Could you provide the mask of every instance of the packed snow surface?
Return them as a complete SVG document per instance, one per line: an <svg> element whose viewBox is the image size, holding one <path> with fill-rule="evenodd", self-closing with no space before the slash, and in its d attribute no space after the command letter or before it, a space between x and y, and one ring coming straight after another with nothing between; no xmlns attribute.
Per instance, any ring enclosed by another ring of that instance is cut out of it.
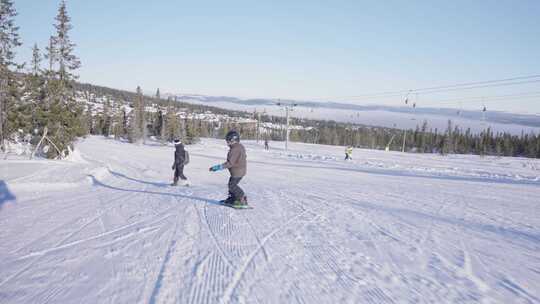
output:
<svg viewBox="0 0 540 304"><path fill-rule="evenodd" d="M227 148L223 140L203 139L201 143L187 147L191 160L185 171L193 187L171 187L173 147L154 143L135 145L98 137L90 137L79 142L72 157L64 161L9 159L0 161L0 303L540 303L540 161L530 159L451 155L447 156L354 149L352 161L344 161L344 147L292 144L286 152L282 143L270 142L270 152L255 142L245 142L248 155L248 174L241 183L254 210L237 210L218 205L218 200L226 197L227 171L210 173L207 168L224 160Z"/></svg>

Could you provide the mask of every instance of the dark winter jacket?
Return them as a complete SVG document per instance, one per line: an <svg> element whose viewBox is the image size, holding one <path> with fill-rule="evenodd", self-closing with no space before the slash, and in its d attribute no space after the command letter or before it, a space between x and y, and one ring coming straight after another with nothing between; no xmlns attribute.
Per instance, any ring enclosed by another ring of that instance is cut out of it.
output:
<svg viewBox="0 0 540 304"><path fill-rule="evenodd" d="M184 145L180 143L175 146L174 159L174 166L183 165L184 165L185 159L185 152Z"/></svg>
<svg viewBox="0 0 540 304"><path fill-rule="evenodd" d="M227 162L223 163L223 167L228 169L232 177L242 177L246 175L247 169L247 158L245 149L243 145L239 143L234 143L236 144L231 145L227 157Z"/></svg>

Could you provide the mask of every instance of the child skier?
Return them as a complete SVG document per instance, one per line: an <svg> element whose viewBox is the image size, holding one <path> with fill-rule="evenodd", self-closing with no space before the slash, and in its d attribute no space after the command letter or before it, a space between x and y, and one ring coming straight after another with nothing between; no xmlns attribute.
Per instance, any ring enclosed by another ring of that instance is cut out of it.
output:
<svg viewBox="0 0 540 304"><path fill-rule="evenodd" d="M190 186L190 183L187 178L183 173L184 167L189 161L189 153L185 150L184 146L180 140L176 139L174 142L175 147L174 158L174 162L172 166L172 170L175 170L173 184L172 182L171 186L178 186L178 180L180 179L182 180L182 184L186 186Z"/></svg>
<svg viewBox="0 0 540 304"><path fill-rule="evenodd" d="M353 150L352 146L348 146L345 151L345 160L350 160L348 159L352 160L352 154Z"/></svg>
<svg viewBox="0 0 540 304"><path fill-rule="evenodd" d="M224 202L225 204L232 205L235 207L247 207L247 199L242 189L238 185L242 178L246 175L247 167L247 160L245 148L240 142L240 137L238 132L234 131L227 132L226 139L229 150L227 157L227 161L225 163L212 166L208 171L214 172L219 171L224 169L228 169L231 175L228 183L229 197Z"/></svg>

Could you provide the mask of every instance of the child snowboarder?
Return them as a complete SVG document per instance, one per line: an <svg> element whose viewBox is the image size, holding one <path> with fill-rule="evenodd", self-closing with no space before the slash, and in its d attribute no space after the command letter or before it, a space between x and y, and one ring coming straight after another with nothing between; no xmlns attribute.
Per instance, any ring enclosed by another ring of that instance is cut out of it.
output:
<svg viewBox="0 0 540 304"><path fill-rule="evenodd" d="M229 150L227 157L227 161L225 163L212 166L208 171L214 172L219 171L224 169L228 169L231 175L228 183L229 197L222 202L225 204L231 205L234 207L247 207L247 198L243 190L238 185L242 178L246 175L247 167L247 160L245 148L240 142L240 137L238 132L234 131L227 132L226 140Z"/></svg>
<svg viewBox="0 0 540 304"><path fill-rule="evenodd" d="M184 146L180 140L176 139L174 142L175 147L174 158L174 162L172 166L172 170L175 170L173 184L172 182L171 186L178 186L178 180L181 179L183 184L181 185L190 186L190 183L186 176L183 174L184 167L189 161L189 153L185 150Z"/></svg>

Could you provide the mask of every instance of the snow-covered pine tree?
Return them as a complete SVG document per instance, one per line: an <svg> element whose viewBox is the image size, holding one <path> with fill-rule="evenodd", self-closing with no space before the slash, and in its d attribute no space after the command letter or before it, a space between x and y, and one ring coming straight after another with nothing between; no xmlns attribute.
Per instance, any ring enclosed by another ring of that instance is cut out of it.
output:
<svg viewBox="0 0 540 304"><path fill-rule="evenodd" d="M48 109L48 117L47 126L49 130L49 137L58 147L62 151L67 151L67 147L72 144L76 137L84 135L87 128L83 127L83 108L75 100L75 90L73 85L78 76L74 73L81 65L80 59L73 54L75 45L71 40L68 32L72 29L71 20L67 13L66 3L62 0L59 7L54 26L56 30L56 35L52 36L49 44L47 57L49 60L49 69L47 77ZM55 149L50 149L47 157L57 157Z"/></svg>
<svg viewBox="0 0 540 304"><path fill-rule="evenodd" d="M15 24L15 18L17 14L16 10L11 0L0 0L0 148L2 151L6 151L5 142L9 128L7 118L8 109L14 106L14 101L9 94L10 90L10 85L13 85L15 76L12 69L18 67L14 60L15 60L15 48L21 45L20 37L18 33L19 28Z"/></svg>

